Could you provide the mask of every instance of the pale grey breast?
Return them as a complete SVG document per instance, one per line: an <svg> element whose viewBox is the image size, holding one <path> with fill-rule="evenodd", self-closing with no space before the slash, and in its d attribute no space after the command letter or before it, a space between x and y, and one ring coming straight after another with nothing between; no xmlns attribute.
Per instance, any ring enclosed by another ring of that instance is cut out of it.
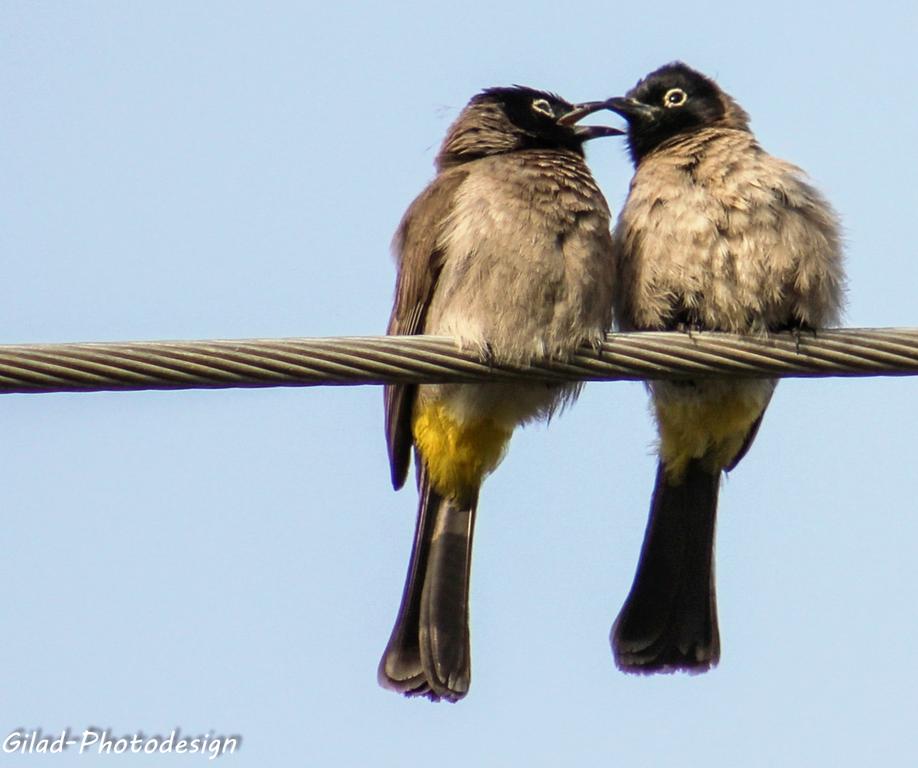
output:
<svg viewBox="0 0 918 768"><path fill-rule="evenodd" d="M821 194L806 182L804 173L797 167L766 154L747 131L712 128L674 140L641 160L614 234L619 273L617 306L623 328L666 328L687 321L705 328L737 332L762 332L792 325L824 326L838 322L837 309L841 304L842 282L839 227L836 216Z"/></svg>
<svg viewBox="0 0 918 768"><path fill-rule="evenodd" d="M612 261L608 206L581 157L566 151L530 150L477 160L458 190L439 244L446 254L428 314L426 333L451 335L502 362L526 362L543 356L568 357L583 341L598 342L611 323Z"/></svg>

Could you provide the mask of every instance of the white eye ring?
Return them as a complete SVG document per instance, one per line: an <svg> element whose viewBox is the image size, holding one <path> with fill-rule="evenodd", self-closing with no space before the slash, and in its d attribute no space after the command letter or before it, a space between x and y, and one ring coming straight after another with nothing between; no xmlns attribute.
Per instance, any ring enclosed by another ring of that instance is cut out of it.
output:
<svg viewBox="0 0 918 768"><path fill-rule="evenodd" d="M531 106L533 110L552 118L555 118L554 112L549 102L543 98L538 98L532 101Z"/></svg>
<svg viewBox="0 0 918 768"><path fill-rule="evenodd" d="M668 108L684 106L688 98L687 92L680 88L670 88L665 94L663 98L663 105Z"/></svg>

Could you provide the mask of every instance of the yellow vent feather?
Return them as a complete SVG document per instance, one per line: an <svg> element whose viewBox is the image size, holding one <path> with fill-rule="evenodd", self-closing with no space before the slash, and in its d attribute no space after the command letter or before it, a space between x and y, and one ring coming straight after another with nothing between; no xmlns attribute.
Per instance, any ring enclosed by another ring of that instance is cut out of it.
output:
<svg viewBox="0 0 918 768"><path fill-rule="evenodd" d="M457 421L440 402L418 402L413 419L412 428L416 445L427 464L430 480L434 488L442 495L457 498L465 498L475 493L486 475L495 469L502 459L513 430L499 424L490 418L463 422Z"/></svg>

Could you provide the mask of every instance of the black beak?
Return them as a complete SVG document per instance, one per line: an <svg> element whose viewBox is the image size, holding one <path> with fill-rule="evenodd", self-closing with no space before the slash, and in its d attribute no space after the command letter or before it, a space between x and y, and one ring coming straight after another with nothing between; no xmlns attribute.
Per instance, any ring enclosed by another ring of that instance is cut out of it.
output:
<svg viewBox="0 0 918 768"><path fill-rule="evenodd" d="M661 108L646 104L633 98L619 97L609 99L603 103L604 107L615 112L623 117L630 123L634 121L647 122L651 122L657 119Z"/></svg>
<svg viewBox="0 0 918 768"><path fill-rule="evenodd" d="M596 112L607 108L607 101L593 101L574 105L572 109L556 120L560 126L572 127L576 135L583 140L587 140L600 137L622 135L624 131L608 126L584 126L574 125L581 119Z"/></svg>

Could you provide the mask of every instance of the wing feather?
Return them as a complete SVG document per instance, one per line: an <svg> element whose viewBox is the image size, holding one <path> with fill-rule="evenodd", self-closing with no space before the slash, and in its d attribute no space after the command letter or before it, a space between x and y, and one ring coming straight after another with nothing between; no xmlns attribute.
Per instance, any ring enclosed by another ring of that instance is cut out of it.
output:
<svg viewBox="0 0 918 768"><path fill-rule="evenodd" d="M398 262L398 272L393 309L387 329L387 335L415 335L424 333L426 314L436 287L444 255L442 237L444 226L452 209L456 193L469 172L459 168L444 171L415 199L404 216L393 240L393 249ZM395 384L384 387L386 437L393 488L399 489L404 484L409 466L412 446L411 417L417 390L417 385Z"/></svg>

